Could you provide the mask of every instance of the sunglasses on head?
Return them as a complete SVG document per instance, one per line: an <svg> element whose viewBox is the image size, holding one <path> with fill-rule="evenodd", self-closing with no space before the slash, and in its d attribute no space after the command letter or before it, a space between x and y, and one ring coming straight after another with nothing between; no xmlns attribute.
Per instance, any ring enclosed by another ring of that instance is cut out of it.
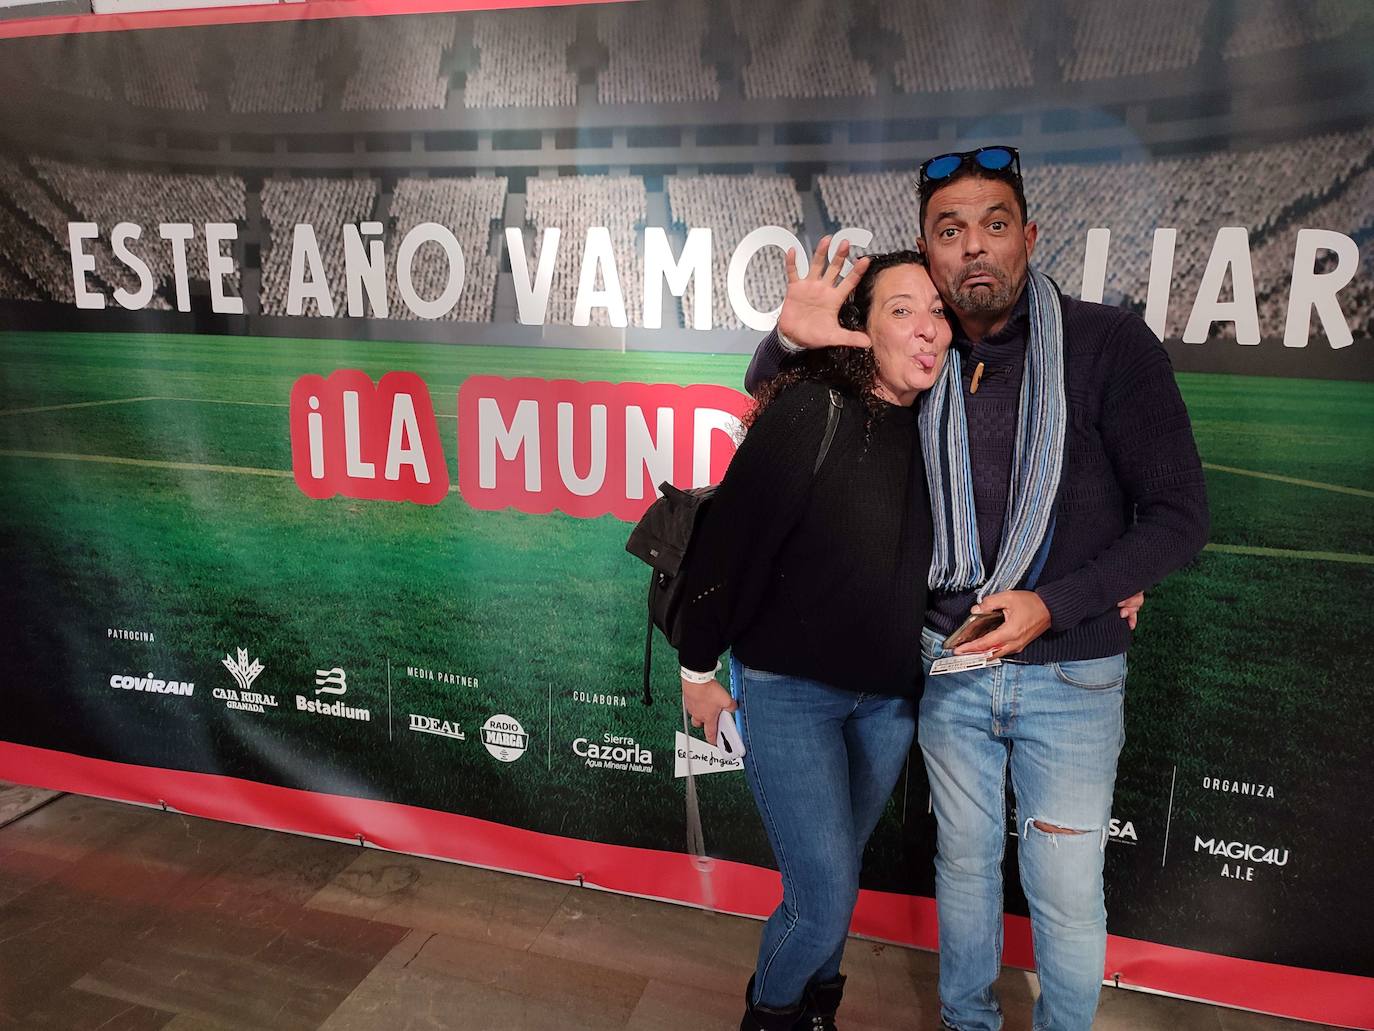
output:
<svg viewBox="0 0 1374 1031"><path fill-rule="evenodd" d="M993 173L1005 173L1020 181L1021 175L1018 150L1013 147L999 145L980 148L972 151L947 153L927 160L919 168L919 188L925 188L928 183L936 183L949 178L968 163Z"/></svg>

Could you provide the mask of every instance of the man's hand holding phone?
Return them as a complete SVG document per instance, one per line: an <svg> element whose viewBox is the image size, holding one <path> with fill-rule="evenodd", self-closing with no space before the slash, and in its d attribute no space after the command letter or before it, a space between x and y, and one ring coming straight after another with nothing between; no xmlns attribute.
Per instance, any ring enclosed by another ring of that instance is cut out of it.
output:
<svg viewBox="0 0 1374 1031"><path fill-rule="evenodd" d="M971 618L987 617L987 632L952 647L956 655L985 654L991 657L1001 658L1018 653L1051 627L1051 617L1048 609L1038 595L1031 591L1008 591L990 595L971 609ZM994 621L997 615L1001 616L1000 624Z"/></svg>
<svg viewBox="0 0 1374 1031"><path fill-rule="evenodd" d="M945 647L952 649L956 655L984 654L997 658L1017 654L1050 628L1051 616L1040 597L1032 591L1010 591L991 595L972 608L970 617L945 641ZM1116 606L1120 617L1127 620L1130 628L1135 630L1139 612L1145 601L1143 591L1121 601Z"/></svg>

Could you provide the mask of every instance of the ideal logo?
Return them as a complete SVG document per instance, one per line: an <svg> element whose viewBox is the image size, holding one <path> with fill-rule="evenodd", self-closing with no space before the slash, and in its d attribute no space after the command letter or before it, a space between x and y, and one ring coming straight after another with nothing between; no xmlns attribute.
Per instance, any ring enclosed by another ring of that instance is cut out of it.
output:
<svg viewBox="0 0 1374 1031"><path fill-rule="evenodd" d="M329 670L316 670L316 685L315 694L343 695L346 690L346 672L341 668L336 667Z"/></svg>
<svg viewBox="0 0 1374 1031"><path fill-rule="evenodd" d="M491 755L502 762L509 763L518 760L525 752L528 745L528 736L519 722L510 716L503 714L498 714L490 717L482 726L481 733L483 744Z"/></svg>
<svg viewBox="0 0 1374 1031"><path fill-rule="evenodd" d="M250 664L248 653L244 648L238 648L236 660L227 655L221 662L232 674L241 691L247 691L265 668L259 660L253 659Z"/></svg>
<svg viewBox="0 0 1374 1031"><path fill-rule="evenodd" d="M449 738L460 741L466 740L466 734L461 728L461 722L454 720L445 720L430 716L411 713L409 717L409 729L414 732L425 733Z"/></svg>

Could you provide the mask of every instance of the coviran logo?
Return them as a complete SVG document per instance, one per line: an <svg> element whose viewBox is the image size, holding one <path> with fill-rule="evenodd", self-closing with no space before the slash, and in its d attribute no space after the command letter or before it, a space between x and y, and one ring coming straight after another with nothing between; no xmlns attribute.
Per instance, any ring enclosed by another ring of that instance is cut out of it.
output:
<svg viewBox="0 0 1374 1031"><path fill-rule="evenodd" d="M1236 862L1223 862L1220 876L1235 880L1254 881L1255 866L1241 864L1258 864L1282 867L1287 865L1290 857L1290 851L1285 848L1277 848L1211 838L1205 840L1195 835L1194 853L1202 852Z"/></svg>
<svg viewBox="0 0 1374 1031"><path fill-rule="evenodd" d="M113 688L151 693L192 696L195 683L158 679L150 671L145 677L121 675L112 675L108 685Z"/></svg>
<svg viewBox="0 0 1374 1031"><path fill-rule="evenodd" d="M270 708L277 708L278 703L274 695L253 692L248 689L265 668L258 659L250 660L246 649L237 648L237 658L226 655L221 661L239 685L238 689L214 688L211 696L225 702L227 709L264 713Z"/></svg>
<svg viewBox="0 0 1374 1031"><path fill-rule="evenodd" d="M510 716L503 714L496 714L487 719L481 729L482 741L489 753L500 761L509 763L518 760L524 753L528 745L528 737L520 723Z"/></svg>
<svg viewBox="0 0 1374 1031"><path fill-rule="evenodd" d="M410 731L442 736L461 741L466 740L466 734L461 728L461 722L454 720L443 720L435 717L411 713L409 717L409 727Z"/></svg>
<svg viewBox="0 0 1374 1031"><path fill-rule="evenodd" d="M348 706L341 700L326 702L296 694L296 710L320 715L366 722L370 722L371 718L370 709ZM334 696L343 696L347 690L346 673L342 668L336 667L328 670L316 670L315 694L328 694Z"/></svg>
<svg viewBox="0 0 1374 1031"><path fill-rule="evenodd" d="M1233 780L1208 776L1203 776L1203 787L1206 789L1226 793L1271 799L1275 798L1274 789L1272 785L1262 783Z"/></svg>
<svg viewBox="0 0 1374 1031"><path fill-rule="evenodd" d="M592 742L585 738L577 738L572 744L572 751L584 760L586 767L592 769L612 769L637 772L653 772L653 752L639 745L633 737L607 734L602 735L601 743Z"/></svg>

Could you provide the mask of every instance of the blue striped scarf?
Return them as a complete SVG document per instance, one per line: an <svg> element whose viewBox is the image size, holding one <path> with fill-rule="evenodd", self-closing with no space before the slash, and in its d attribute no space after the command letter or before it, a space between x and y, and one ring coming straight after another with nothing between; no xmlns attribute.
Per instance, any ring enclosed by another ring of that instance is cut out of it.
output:
<svg viewBox="0 0 1374 1031"><path fill-rule="evenodd" d="M992 574L985 573L979 541L959 354L951 347L939 378L923 399L919 419L933 512L934 542L929 588L957 592L977 588L977 599L1014 588L1025 579L1052 528L1053 511L1062 469L1066 418L1063 365L1063 328L1059 294L1053 283L1040 271L1029 269L1030 329L1019 404L1011 479L1001 542Z"/></svg>

